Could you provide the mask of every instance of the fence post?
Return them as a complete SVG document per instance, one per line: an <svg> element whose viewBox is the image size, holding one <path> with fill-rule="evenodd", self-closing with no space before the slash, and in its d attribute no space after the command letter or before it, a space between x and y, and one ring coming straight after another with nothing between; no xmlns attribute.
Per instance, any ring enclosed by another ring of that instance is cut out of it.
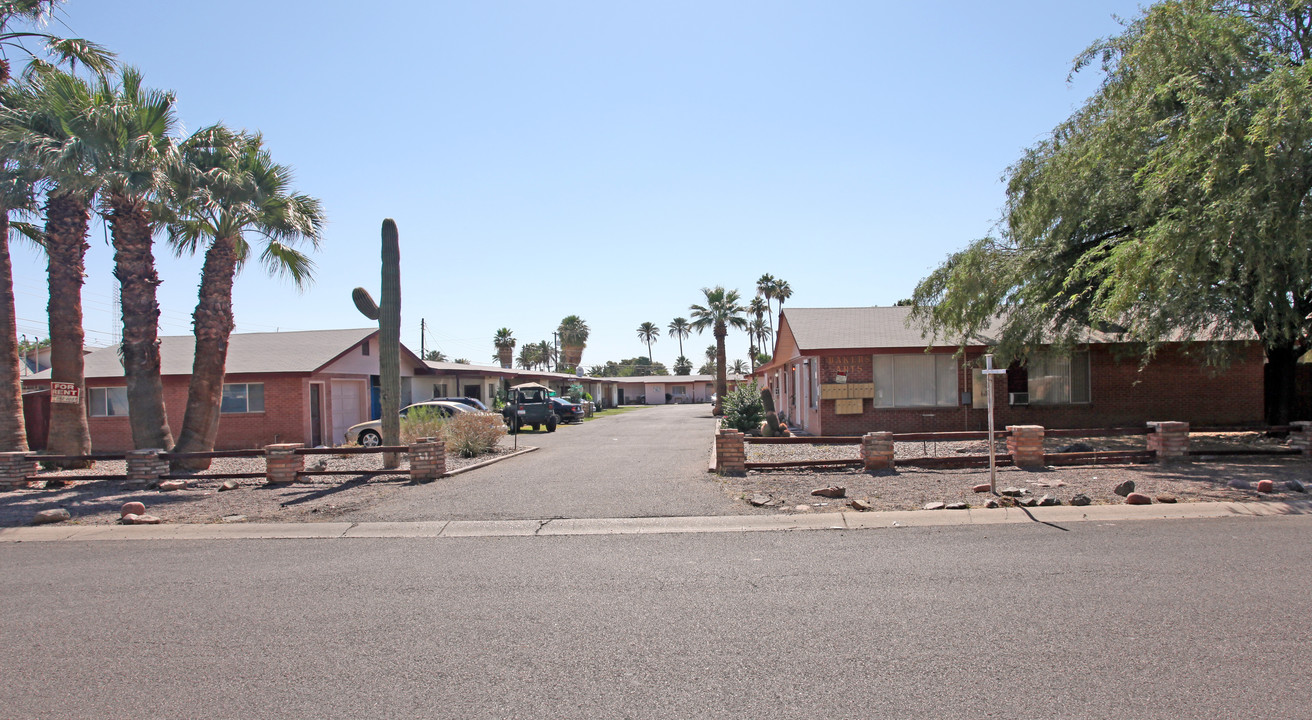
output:
<svg viewBox="0 0 1312 720"><path fill-rule="evenodd" d="M1312 455L1312 421L1294 421L1290 423L1291 429L1289 440L1290 447L1300 450L1303 455Z"/></svg>
<svg viewBox="0 0 1312 720"><path fill-rule="evenodd" d="M168 461L161 457L163 449L141 449L129 451L126 455L126 484L130 487L146 487L156 484L160 481L160 477L168 472Z"/></svg>
<svg viewBox="0 0 1312 720"><path fill-rule="evenodd" d="M861 437L861 459L865 471L884 470L894 468L894 449L893 432L870 432Z"/></svg>
<svg viewBox="0 0 1312 720"><path fill-rule="evenodd" d="M32 458L25 452L2 452L0 456L0 489L17 489L25 486L29 475L35 474L36 468L36 460Z"/></svg>
<svg viewBox="0 0 1312 720"><path fill-rule="evenodd" d="M1043 446L1045 434L1045 427L1036 425L1015 425L1007 427L1008 435L1006 441L1007 451L1012 457L1013 464L1017 467L1031 468L1042 467L1047 463Z"/></svg>
<svg viewBox="0 0 1312 720"><path fill-rule="evenodd" d="M1153 431L1147 436L1147 449L1157 451L1157 462L1164 463L1182 459L1187 455L1189 447L1189 423L1174 421L1158 421L1146 423Z"/></svg>
<svg viewBox="0 0 1312 720"><path fill-rule="evenodd" d="M441 438L430 437L418 439L415 443L410 445L408 450L410 474L412 481L419 482L428 482L436 479L444 475L446 471L445 462L445 441Z"/></svg>
<svg viewBox="0 0 1312 720"><path fill-rule="evenodd" d="M271 485L284 485L294 483L298 475L304 468L304 456L295 453L295 450L302 448L303 443L282 443L265 446L266 472L266 482Z"/></svg>
<svg viewBox="0 0 1312 720"><path fill-rule="evenodd" d="M717 473L721 475L745 476L745 442L743 433L729 428L718 430L715 439L716 443Z"/></svg>

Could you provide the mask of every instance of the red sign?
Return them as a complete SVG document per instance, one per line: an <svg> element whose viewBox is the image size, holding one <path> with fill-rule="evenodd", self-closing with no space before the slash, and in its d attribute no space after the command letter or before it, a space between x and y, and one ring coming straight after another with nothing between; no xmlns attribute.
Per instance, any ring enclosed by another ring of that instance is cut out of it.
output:
<svg viewBox="0 0 1312 720"><path fill-rule="evenodd" d="M51 382L51 401L55 403L81 404L81 389L76 383L58 382Z"/></svg>

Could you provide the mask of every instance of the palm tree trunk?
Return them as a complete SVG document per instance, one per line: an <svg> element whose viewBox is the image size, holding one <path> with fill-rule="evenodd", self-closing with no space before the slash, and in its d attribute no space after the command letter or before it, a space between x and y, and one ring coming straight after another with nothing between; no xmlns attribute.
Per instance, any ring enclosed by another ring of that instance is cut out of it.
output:
<svg viewBox="0 0 1312 720"><path fill-rule="evenodd" d="M8 210L0 211L0 452L24 452L28 450L22 407L15 305L12 278L12 269L9 248L9 225Z"/></svg>
<svg viewBox="0 0 1312 720"><path fill-rule="evenodd" d="M115 249L115 275L121 286L123 326L122 356L127 386L130 425L135 449L156 448L169 451L173 444L165 408L160 370L161 365L158 336L159 309L156 292L159 281L153 257L150 213L142 200L114 192L109 197L112 243Z"/></svg>
<svg viewBox="0 0 1312 720"><path fill-rule="evenodd" d="M508 347L499 347L498 350L499 361L502 368L513 368L513 346Z"/></svg>
<svg viewBox="0 0 1312 720"><path fill-rule="evenodd" d="M193 368L190 379L186 409L175 453L208 452L214 449L220 422L223 383L230 336L235 326L232 305L232 293L237 262L234 238L215 238L206 253L198 296L198 304L193 314L195 341ZM211 463L210 458L172 459L171 466L175 471L208 469Z"/></svg>
<svg viewBox="0 0 1312 720"><path fill-rule="evenodd" d="M726 349L725 344L727 332L727 327L722 323L716 323L714 330L716 341L716 401L713 407L713 416L722 416L722 403L727 391L726 364Z"/></svg>
<svg viewBox="0 0 1312 720"><path fill-rule="evenodd" d="M89 454L92 450L86 409L89 399L84 376L84 335L81 302L81 290L84 280L85 254L89 247L86 238L90 214L87 198L78 194L55 191L48 195L46 207L46 250L48 261L48 317L51 346L51 382L72 383L82 390L80 404L51 403L46 453L54 455L79 456ZM90 460L57 463L60 468L84 468L90 466Z"/></svg>

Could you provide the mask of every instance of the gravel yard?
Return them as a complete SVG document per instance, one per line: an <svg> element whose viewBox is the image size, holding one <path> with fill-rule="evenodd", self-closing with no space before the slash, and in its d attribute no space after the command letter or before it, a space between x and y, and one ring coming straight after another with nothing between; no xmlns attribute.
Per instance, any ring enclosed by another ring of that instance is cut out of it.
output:
<svg viewBox="0 0 1312 720"><path fill-rule="evenodd" d="M1111 491L1124 480L1135 480L1136 490L1152 497L1169 494L1180 502L1285 500L1309 498L1286 487L1289 480L1312 483L1312 462L1297 456L1237 456L1217 460L1195 459L1167 465L1141 465L1135 464L1050 467L1036 471L999 466L997 486L1024 488L1038 498L1048 494L1066 504L1078 492L1087 495L1094 504L1120 504L1124 499ZM846 506L851 499L867 500L873 510L918 510L930 502L964 502L979 508L990 496L973 492L971 487L989 480L988 469L932 469L901 467L893 471L869 474L858 468L802 471L789 469L750 471L745 478L722 478L726 490L746 503L754 494L770 497L770 505L752 510L764 513L807 511L831 511ZM858 459L859 445L771 445L747 443L747 462L773 462L810 459ZM1196 450L1267 449L1287 446L1285 440L1254 433L1199 433L1191 435L1191 448ZM986 441L904 442L895 443L896 458L987 455ZM1145 435L1102 438L1047 438L1044 445L1049 452L1058 452L1077 442L1096 450L1145 450ZM1276 492L1268 494L1228 486L1232 480L1243 480L1255 487L1263 478L1275 482ZM811 490L835 485L846 487L846 500L811 496ZM1005 439L997 438L997 453L1006 453Z"/></svg>
<svg viewBox="0 0 1312 720"><path fill-rule="evenodd" d="M237 479L238 489L220 492L224 473L264 473L263 458L216 458L208 471L195 473L186 490L163 492L156 490L128 488L122 480L69 481L62 487L51 486L50 480L78 475L123 475L125 461L98 461L92 469L40 473L25 489L0 492L0 526L26 525L39 510L63 508L69 511L75 524L112 524L118 521L123 503L140 500L148 513L167 523L282 522L335 521L340 515L372 504L411 485L405 458L395 474L366 477L350 475L305 476L293 485L277 487L267 485L262 477ZM305 456L306 470L323 460L325 470L381 471L382 454ZM492 454L469 459L447 454L447 472L511 453L512 438L505 438Z"/></svg>

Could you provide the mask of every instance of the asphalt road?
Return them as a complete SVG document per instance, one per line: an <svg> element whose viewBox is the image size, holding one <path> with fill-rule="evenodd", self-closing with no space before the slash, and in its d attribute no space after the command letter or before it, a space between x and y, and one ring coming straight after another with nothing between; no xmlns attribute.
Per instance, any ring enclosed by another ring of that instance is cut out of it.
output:
<svg viewBox="0 0 1312 720"><path fill-rule="evenodd" d="M1071 524L1067 531L1041 524L830 532L506 538L0 543L0 640L3 644L0 717L151 718L798 718L1308 718L1312 582L1306 569L1312 516Z"/></svg>
<svg viewBox="0 0 1312 720"><path fill-rule="evenodd" d="M714 425L709 404L654 406L574 425L561 425L555 433L521 433L520 445L540 447L538 451L421 487L410 488L401 496L336 519L355 521L478 520L684 516L734 514L746 507L735 504L707 472Z"/></svg>

